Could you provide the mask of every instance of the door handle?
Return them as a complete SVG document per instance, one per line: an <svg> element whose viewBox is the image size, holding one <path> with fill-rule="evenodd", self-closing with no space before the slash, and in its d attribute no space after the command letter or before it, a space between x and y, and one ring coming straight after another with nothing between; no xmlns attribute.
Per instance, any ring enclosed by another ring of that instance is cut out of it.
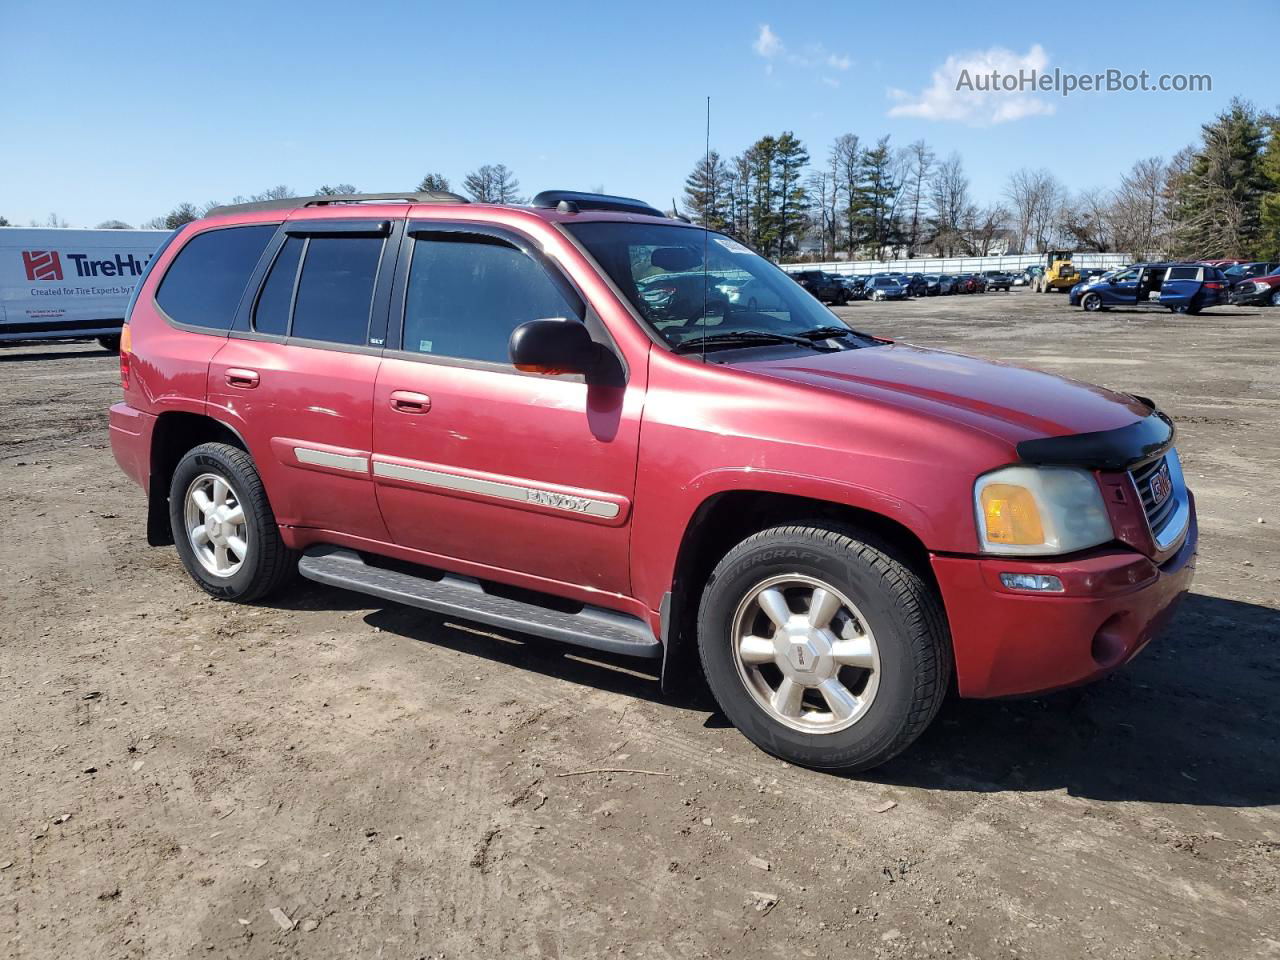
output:
<svg viewBox="0 0 1280 960"><path fill-rule="evenodd" d="M257 387L260 381L260 376L257 371L241 368L228 368L225 372L225 380L228 385L244 389L249 389Z"/></svg>
<svg viewBox="0 0 1280 960"><path fill-rule="evenodd" d="M428 395L411 391L397 390L390 394L389 401L391 408L398 412L410 414L422 414L428 412L431 407L431 401Z"/></svg>

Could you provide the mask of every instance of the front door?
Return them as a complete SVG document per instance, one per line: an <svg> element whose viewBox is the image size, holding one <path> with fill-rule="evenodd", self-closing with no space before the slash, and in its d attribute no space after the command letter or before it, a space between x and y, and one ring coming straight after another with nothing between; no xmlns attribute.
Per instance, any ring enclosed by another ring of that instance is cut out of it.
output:
<svg viewBox="0 0 1280 960"><path fill-rule="evenodd" d="M585 322L598 342L608 343L606 332L569 279L526 238L508 229L418 223L403 246L386 352L375 389L373 474L379 504L394 542L441 558L442 565L551 590L559 583L625 596L629 591L628 542L645 371L633 369L611 384L588 383L579 375L548 376L518 372L509 361L508 341L516 325L535 318L566 317Z"/></svg>

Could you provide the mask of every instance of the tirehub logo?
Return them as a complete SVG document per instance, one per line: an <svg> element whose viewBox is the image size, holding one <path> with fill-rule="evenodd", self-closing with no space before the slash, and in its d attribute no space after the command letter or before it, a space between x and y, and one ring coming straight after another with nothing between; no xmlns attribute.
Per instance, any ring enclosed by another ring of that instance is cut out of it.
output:
<svg viewBox="0 0 1280 960"><path fill-rule="evenodd" d="M25 270L28 281L62 281L64 277L62 265L58 252L54 251L23 251L22 256Z"/></svg>

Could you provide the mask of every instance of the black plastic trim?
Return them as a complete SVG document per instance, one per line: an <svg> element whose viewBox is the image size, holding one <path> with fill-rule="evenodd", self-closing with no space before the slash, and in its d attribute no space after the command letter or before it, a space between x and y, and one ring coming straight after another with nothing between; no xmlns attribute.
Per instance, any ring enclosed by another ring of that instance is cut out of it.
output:
<svg viewBox="0 0 1280 960"><path fill-rule="evenodd" d="M1110 430L1022 441L1017 446L1017 453L1022 461L1029 464L1072 466L1111 471L1126 470L1156 458L1166 452L1173 444L1176 431L1172 421L1157 409L1150 415L1127 426Z"/></svg>
<svg viewBox="0 0 1280 960"><path fill-rule="evenodd" d="M576 212L580 210L601 210L636 214L661 218L665 218L665 213L638 199L612 195L562 190L548 190L538 193L531 201L532 207L548 209L559 209L561 203L572 204L577 210L564 210L560 212Z"/></svg>

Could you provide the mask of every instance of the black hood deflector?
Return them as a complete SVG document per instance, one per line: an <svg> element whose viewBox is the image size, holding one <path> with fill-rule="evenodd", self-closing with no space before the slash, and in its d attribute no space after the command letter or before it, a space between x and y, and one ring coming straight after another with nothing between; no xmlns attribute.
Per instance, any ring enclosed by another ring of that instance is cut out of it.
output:
<svg viewBox="0 0 1280 960"><path fill-rule="evenodd" d="M1112 430L1027 440L1017 444L1017 452L1022 461L1029 464L1071 466L1110 471L1126 470L1159 456L1172 445L1175 434L1174 424L1165 414L1153 409L1150 415L1130 425Z"/></svg>

